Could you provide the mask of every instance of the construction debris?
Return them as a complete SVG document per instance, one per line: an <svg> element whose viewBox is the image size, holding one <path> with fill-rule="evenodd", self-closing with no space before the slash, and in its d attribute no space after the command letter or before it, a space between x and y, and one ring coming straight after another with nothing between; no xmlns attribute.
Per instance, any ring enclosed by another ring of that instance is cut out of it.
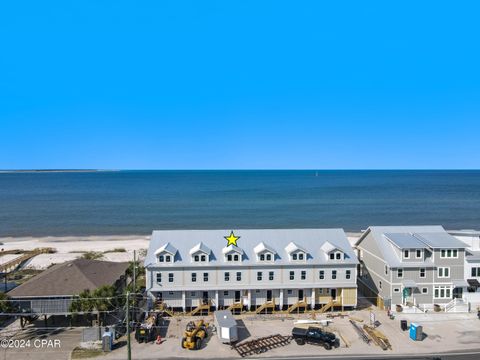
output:
<svg viewBox="0 0 480 360"><path fill-rule="evenodd" d="M376 329L370 326L364 324L363 328L379 347L380 347L384 350L388 350L388 349L392 350L392 347L388 339L383 333Z"/></svg>
<svg viewBox="0 0 480 360"><path fill-rule="evenodd" d="M352 325L361 338L365 343L369 344L371 340L370 338L367 334L355 321L351 320L349 320Z"/></svg>
<svg viewBox="0 0 480 360"><path fill-rule="evenodd" d="M284 336L277 334L252 340L238 344L232 345L232 349L236 350L241 357L244 357L263 353L271 349L288 345L292 340L292 336Z"/></svg>

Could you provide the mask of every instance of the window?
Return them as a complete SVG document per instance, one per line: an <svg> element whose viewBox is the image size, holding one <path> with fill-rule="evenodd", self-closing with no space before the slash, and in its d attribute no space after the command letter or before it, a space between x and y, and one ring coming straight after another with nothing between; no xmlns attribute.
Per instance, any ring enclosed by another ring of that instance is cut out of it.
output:
<svg viewBox="0 0 480 360"><path fill-rule="evenodd" d="M161 283L162 281L162 275L161 273L157 273L156 275L156 279L157 283Z"/></svg>
<svg viewBox="0 0 480 360"><path fill-rule="evenodd" d="M297 258L297 254L296 253L292 255L292 260L295 260L296 262Z"/></svg>
<svg viewBox="0 0 480 360"><path fill-rule="evenodd" d="M158 258L159 262L164 262L164 256L162 255L161 254Z"/></svg>
<svg viewBox="0 0 480 360"><path fill-rule="evenodd" d="M206 255L201 255L201 261L204 262L206 261Z"/></svg>
<svg viewBox="0 0 480 360"><path fill-rule="evenodd" d="M168 293L171 297L172 295L173 297L174 293L173 291L169 291Z"/></svg>
<svg viewBox="0 0 480 360"><path fill-rule="evenodd" d="M393 291L395 293L399 293L400 292L400 288L394 288Z"/></svg>
<svg viewBox="0 0 480 360"><path fill-rule="evenodd" d="M239 261L239 256L240 255L236 254L233 256L233 260L235 261Z"/></svg>
<svg viewBox="0 0 480 360"><path fill-rule="evenodd" d="M408 250L404 250L404 257L405 259L409 259L410 255L410 251Z"/></svg>
<svg viewBox="0 0 480 360"><path fill-rule="evenodd" d="M385 272L385 275L388 275L388 267L389 266L385 265L385 270L384 268Z"/></svg>
<svg viewBox="0 0 480 360"><path fill-rule="evenodd" d="M382 289L382 281L379 281L379 288Z"/></svg>
<svg viewBox="0 0 480 360"><path fill-rule="evenodd" d="M298 255L298 259L300 260L304 260L304 254L303 253L299 253Z"/></svg>
<svg viewBox="0 0 480 360"><path fill-rule="evenodd" d="M424 268L420 268L419 272L421 273L419 274L420 278L425 278L426 276L426 269Z"/></svg>
<svg viewBox="0 0 480 360"><path fill-rule="evenodd" d="M404 269L400 268L398 269L397 270L397 277L399 278L403 278L403 270Z"/></svg>
<svg viewBox="0 0 480 360"><path fill-rule="evenodd" d="M351 270L346 270L346 276L345 274L346 278L346 279L350 279L351 277Z"/></svg>
<svg viewBox="0 0 480 360"><path fill-rule="evenodd" d="M269 280L272 281L274 280L274 273L275 272L271 271L269 273Z"/></svg>
<svg viewBox="0 0 480 360"><path fill-rule="evenodd" d="M295 276L294 271L290 271L289 277L291 278L289 279L293 281Z"/></svg>
<svg viewBox="0 0 480 360"><path fill-rule="evenodd" d="M262 281L263 275L263 273L261 272L257 272L257 281Z"/></svg>
<svg viewBox="0 0 480 360"><path fill-rule="evenodd" d="M434 298L441 299L447 299L451 298L451 287L447 286L435 286L434 289Z"/></svg>
<svg viewBox="0 0 480 360"><path fill-rule="evenodd" d="M456 249L442 249L440 253L440 257L443 258L458 258L458 250Z"/></svg>
<svg viewBox="0 0 480 360"><path fill-rule="evenodd" d="M257 289L255 292L258 293L262 292L261 291Z"/></svg>
<svg viewBox="0 0 480 360"><path fill-rule="evenodd" d="M418 249L416 251L416 258L421 258L422 256L422 251Z"/></svg>
<svg viewBox="0 0 480 360"><path fill-rule="evenodd" d="M233 259L231 254L228 254L227 257L227 261L231 262Z"/></svg>
<svg viewBox="0 0 480 360"><path fill-rule="evenodd" d="M165 261L167 262L171 262L171 256L170 255L166 255L165 257Z"/></svg>
<svg viewBox="0 0 480 360"><path fill-rule="evenodd" d="M334 260L335 258L335 254L334 253L330 253L330 260Z"/></svg>
<svg viewBox="0 0 480 360"><path fill-rule="evenodd" d="M272 254L268 253L266 255L266 259L267 261L271 261L272 259Z"/></svg>
<svg viewBox="0 0 480 360"><path fill-rule="evenodd" d="M261 261L265 261L265 254L260 254L259 259Z"/></svg>
<svg viewBox="0 0 480 360"><path fill-rule="evenodd" d="M196 273L192 273L191 276L191 282L196 282L197 278L197 274Z"/></svg>
<svg viewBox="0 0 480 360"><path fill-rule="evenodd" d="M301 280L306 280L306 271L301 271Z"/></svg>
<svg viewBox="0 0 480 360"><path fill-rule="evenodd" d="M325 279L325 272L324 270L320 270L319 273L319 279L321 280Z"/></svg>
<svg viewBox="0 0 480 360"><path fill-rule="evenodd" d="M422 290L422 294L428 294L428 288L427 287L423 287Z"/></svg>
<svg viewBox="0 0 480 360"><path fill-rule="evenodd" d="M171 283L174 282L174 275L173 273L169 273L168 277L168 281Z"/></svg>
<svg viewBox="0 0 480 360"><path fill-rule="evenodd" d="M449 267L439 267L438 270L438 277L441 278L448 278L450 277L449 272Z"/></svg>
<svg viewBox="0 0 480 360"><path fill-rule="evenodd" d="M200 259L199 255L195 255L194 258L194 262L199 262L200 260Z"/></svg>
<svg viewBox="0 0 480 360"><path fill-rule="evenodd" d="M205 272L204 274L203 272L203 280L204 282L208 282L209 278L209 273Z"/></svg>
<svg viewBox="0 0 480 360"><path fill-rule="evenodd" d="M224 281L226 281L226 282L230 281L230 274L229 272L225 272L224 275Z"/></svg>
<svg viewBox="0 0 480 360"><path fill-rule="evenodd" d="M195 297L196 296L196 292L191 292L190 295L191 297Z"/></svg>
<svg viewBox="0 0 480 360"><path fill-rule="evenodd" d="M480 275L480 267L472 267L471 272L471 276L474 277L479 277Z"/></svg>
<svg viewBox="0 0 480 360"><path fill-rule="evenodd" d="M337 270L332 270L332 279L336 279L337 277Z"/></svg>
<svg viewBox="0 0 480 360"><path fill-rule="evenodd" d="M336 259L339 260L341 259L341 253L337 252L336 255Z"/></svg>
<svg viewBox="0 0 480 360"><path fill-rule="evenodd" d="M294 292L290 289L291 290L287 290L287 294L290 295L294 294L292 293Z"/></svg>
<svg viewBox="0 0 480 360"><path fill-rule="evenodd" d="M223 294L224 296L228 296L229 295L229 291L224 291Z"/></svg>
<svg viewBox="0 0 480 360"><path fill-rule="evenodd" d="M236 275L236 279L237 281L241 281L242 279L242 274L241 272L237 272Z"/></svg>

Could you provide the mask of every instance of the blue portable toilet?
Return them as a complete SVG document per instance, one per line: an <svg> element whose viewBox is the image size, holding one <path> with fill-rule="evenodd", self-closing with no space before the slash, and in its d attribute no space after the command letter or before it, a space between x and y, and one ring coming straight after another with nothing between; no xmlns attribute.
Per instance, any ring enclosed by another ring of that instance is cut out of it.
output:
<svg viewBox="0 0 480 360"><path fill-rule="evenodd" d="M411 323L410 326L410 330L409 335L412 340L417 341L421 341L423 337L423 327L415 323Z"/></svg>

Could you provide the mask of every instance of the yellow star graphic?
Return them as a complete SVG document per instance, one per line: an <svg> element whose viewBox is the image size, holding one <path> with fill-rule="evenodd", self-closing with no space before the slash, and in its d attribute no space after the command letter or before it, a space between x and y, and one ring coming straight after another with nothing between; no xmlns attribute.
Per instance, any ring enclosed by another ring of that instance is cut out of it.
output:
<svg viewBox="0 0 480 360"><path fill-rule="evenodd" d="M233 231L232 230L230 234L231 235L223 237L228 241L227 246L228 246L232 245L237 246L237 240L241 237L239 236L235 236Z"/></svg>

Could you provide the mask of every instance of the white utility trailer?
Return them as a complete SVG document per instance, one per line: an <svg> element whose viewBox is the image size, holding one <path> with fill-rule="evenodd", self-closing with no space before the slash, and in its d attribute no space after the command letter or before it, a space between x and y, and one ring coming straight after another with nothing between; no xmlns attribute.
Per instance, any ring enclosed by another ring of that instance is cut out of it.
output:
<svg viewBox="0 0 480 360"><path fill-rule="evenodd" d="M222 343L235 343L238 339L238 326L236 321L232 314L229 310L214 311L214 320L217 331L217 335Z"/></svg>

